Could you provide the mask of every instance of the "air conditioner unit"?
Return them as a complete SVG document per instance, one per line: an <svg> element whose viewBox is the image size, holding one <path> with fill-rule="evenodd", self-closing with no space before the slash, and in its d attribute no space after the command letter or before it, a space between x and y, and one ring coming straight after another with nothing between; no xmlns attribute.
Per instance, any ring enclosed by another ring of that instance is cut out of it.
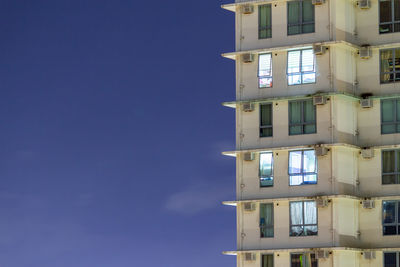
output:
<svg viewBox="0 0 400 267"><path fill-rule="evenodd" d="M318 250L317 252L316 250L315 257L317 259L325 259L329 258L329 251L323 250Z"/></svg>
<svg viewBox="0 0 400 267"><path fill-rule="evenodd" d="M242 104L243 111L246 112L250 112L254 110L254 104L250 102L246 102Z"/></svg>
<svg viewBox="0 0 400 267"><path fill-rule="evenodd" d="M328 148L327 148L323 146L316 146L315 149L315 155L318 156L323 156L327 155L328 151Z"/></svg>
<svg viewBox="0 0 400 267"><path fill-rule="evenodd" d="M325 53L326 47L321 45L313 45L313 51L315 55L323 55Z"/></svg>
<svg viewBox="0 0 400 267"><path fill-rule="evenodd" d="M362 9L369 9L371 7L371 3L370 0L359 0L358 3L359 8Z"/></svg>
<svg viewBox="0 0 400 267"><path fill-rule="evenodd" d="M256 254L254 253L244 253L244 260L247 261L255 261L256 259Z"/></svg>
<svg viewBox="0 0 400 267"><path fill-rule="evenodd" d="M361 154L364 159L366 159L373 158L374 156L374 150L371 148L363 148L365 149L361 149Z"/></svg>
<svg viewBox="0 0 400 267"><path fill-rule="evenodd" d="M375 208L375 201L373 200L364 200L363 202L362 200L362 205L364 209L371 209Z"/></svg>
<svg viewBox="0 0 400 267"><path fill-rule="evenodd" d="M245 63L252 63L254 60L254 54L249 53L246 53L242 54L242 61Z"/></svg>
<svg viewBox="0 0 400 267"><path fill-rule="evenodd" d="M328 206L328 199L321 198L317 198L316 201L317 207L319 208L323 208Z"/></svg>
<svg viewBox="0 0 400 267"><path fill-rule="evenodd" d="M254 153L250 152L246 152L245 154L244 152L244 161L252 161L256 158L255 157Z"/></svg>
<svg viewBox="0 0 400 267"><path fill-rule="evenodd" d="M370 47L371 46L362 46L359 51L359 55L361 59L369 59L372 55L372 51Z"/></svg>
<svg viewBox="0 0 400 267"><path fill-rule="evenodd" d="M244 205L244 211L254 211L256 207L255 203L249 202L245 202Z"/></svg>
<svg viewBox="0 0 400 267"><path fill-rule="evenodd" d="M370 98L364 98L366 99L361 99L360 102L361 107L364 108L371 108L373 105L373 100Z"/></svg>
<svg viewBox="0 0 400 267"><path fill-rule="evenodd" d="M245 14L252 14L254 11L254 6L249 4L244 4L246 5L242 5L242 13Z"/></svg>
<svg viewBox="0 0 400 267"><path fill-rule="evenodd" d="M312 0L312 4L315 5L321 5L325 3L325 0Z"/></svg>
<svg viewBox="0 0 400 267"><path fill-rule="evenodd" d="M326 98L325 96L314 96L313 99L313 104L316 105L322 105L326 104L327 99Z"/></svg>
<svg viewBox="0 0 400 267"><path fill-rule="evenodd" d="M375 251L367 251L363 252L363 258L367 260L375 259L376 258L376 254Z"/></svg>

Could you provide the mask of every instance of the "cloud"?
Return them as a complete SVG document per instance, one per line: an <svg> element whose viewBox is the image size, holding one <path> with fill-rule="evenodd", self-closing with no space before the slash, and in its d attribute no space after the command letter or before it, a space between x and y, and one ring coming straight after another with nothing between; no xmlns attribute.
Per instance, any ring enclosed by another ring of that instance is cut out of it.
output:
<svg viewBox="0 0 400 267"><path fill-rule="evenodd" d="M189 215L197 214L206 210L217 208L221 205L221 202L225 200L229 200L233 198L233 192L228 188L226 186L209 184L210 185L202 185L192 186L182 191L175 193L168 197L167 201L165 206L166 210L178 213Z"/></svg>

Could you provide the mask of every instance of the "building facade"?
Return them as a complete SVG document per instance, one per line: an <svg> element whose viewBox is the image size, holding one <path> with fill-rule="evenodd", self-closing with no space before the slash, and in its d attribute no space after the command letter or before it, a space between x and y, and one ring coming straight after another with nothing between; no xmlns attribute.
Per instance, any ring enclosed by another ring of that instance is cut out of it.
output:
<svg viewBox="0 0 400 267"><path fill-rule="evenodd" d="M236 109L236 150L223 153L236 158L236 199L223 204L237 206L237 250L223 253L237 256L237 267L360 267L369 266L400 267L400 0L239 0L221 7L235 13L236 50L222 55L236 62L236 100L223 105Z"/></svg>

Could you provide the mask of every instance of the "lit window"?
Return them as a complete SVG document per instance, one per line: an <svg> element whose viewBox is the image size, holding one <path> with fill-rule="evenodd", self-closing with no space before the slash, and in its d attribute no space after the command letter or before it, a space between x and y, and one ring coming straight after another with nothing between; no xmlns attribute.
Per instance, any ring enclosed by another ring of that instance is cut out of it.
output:
<svg viewBox="0 0 400 267"><path fill-rule="evenodd" d="M400 30L400 1L396 0L380 0L379 3L380 20L379 27L379 33L382 34L386 33L399 32Z"/></svg>
<svg viewBox="0 0 400 267"><path fill-rule="evenodd" d="M289 135L310 134L316 133L316 109L311 98L307 100L298 100L289 102Z"/></svg>
<svg viewBox="0 0 400 267"><path fill-rule="evenodd" d="M288 25L287 34L290 35L315 32L315 21L314 14L315 10L311 0L302 0L298 1L291 1L287 3L287 11Z"/></svg>
<svg viewBox="0 0 400 267"><path fill-rule="evenodd" d="M270 203L266 204L260 204L260 237L273 237L274 235L274 228L273 207L273 203Z"/></svg>
<svg viewBox="0 0 400 267"><path fill-rule="evenodd" d="M318 234L317 211L316 201L297 201L295 202L290 202L290 236L310 236Z"/></svg>
<svg viewBox="0 0 400 267"><path fill-rule="evenodd" d="M270 137L273 135L272 120L272 104L263 104L261 105L260 106L260 137Z"/></svg>
<svg viewBox="0 0 400 267"><path fill-rule="evenodd" d="M400 48L397 48L393 49L389 49L381 50L380 53L380 82L383 83L391 83L395 82L400 81Z"/></svg>
<svg viewBox="0 0 400 267"><path fill-rule="evenodd" d="M288 52L288 62L287 69L288 81L288 85L297 85L302 84L315 83L315 71L314 56L313 49L304 49L302 50L296 50Z"/></svg>
<svg viewBox="0 0 400 267"><path fill-rule="evenodd" d="M289 169L290 185L294 185L317 184L317 161L314 150L303 150L299 151L289 151Z"/></svg>
<svg viewBox="0 0 400 267"><path fill-rule="evenodd" d="M259 9L259 39L270 38L272 37L271 17L271 4L267 4L265 5L260 5L258 11Z"/></svg>
<svg viewBox="0 0 400 267"><path fill-rule="evenodd" d="M400 263L400 256L399 252L385 252L384 255L384 267L399 267Z"/></svg>
<svg viewBox="0 0 400 267"><path fill-rule="evenodd" d="M274 267L273 254L264 254L266 255L262 255L262 263L261 267Z"/></svg>
<svg viewBox="0 0 400 267"><path fill-rule="evenodd" d="M315 257L315 254L313 253L295 253L291 254L291 267L318 267L318 261Z"/></svg>
<svg viewBox="0 0 400 267"><path fill-rule="evenodd" d="M385 150L383 151L382 152L382 184L400 184L400 150Z"/></svg>
<svg viewBox="0 0 400 267"><path fill-rule="evenodd" d="M399 201L383 201L382 206L382 210L383 214L382 215L383 235L399 235L400 233L400 225L399 216L400 208Z"/></svg>
<svg viewBox="0 0 400 267"><path fill-rule="evenodd" d="M384 99L386 100L381 100L381 134L385 134L398 133L400 132L400 100L398 99Z"/></svg>
<svg viewBox="0 0 400 267"><path fill-rule="evenodd" d="M267 153L260 153L259 171L260 183L260 187L269 187L273 186L273 155L272 151Z"/></svg>
<svg viewBox="0 0 400 267"><path fill-rule="evenodd" d="M272 87L272 57L271 53L267 53L269 54L260 54L259 57L258 78L259 82L259 88L268 88Z"/></svg>

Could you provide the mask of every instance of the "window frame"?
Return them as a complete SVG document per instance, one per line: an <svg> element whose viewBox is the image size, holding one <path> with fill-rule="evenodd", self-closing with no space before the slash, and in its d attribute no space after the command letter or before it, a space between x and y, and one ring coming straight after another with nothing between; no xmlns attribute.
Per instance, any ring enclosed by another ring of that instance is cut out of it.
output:
<svg viewBox="0 0 400 267"><path fill-rule="evenodd" d="M396 256L396 267L400 267L400 251L386 251L388 252L383 252L383 265L381 266L386 267L385 262L385 254L395 254Z"/></svg>
<svg viewBox="0 0 400 267"><path fill-rule="evenodd" d="M400 156L400 149L389 149L385 150L382 150L381 153L381 184L384 185L393 185L400 184L400 166L398 166L398 160ZM393 151L394 153L394 168L395 172L392 172L384 173L384 160L383 153L386 152L390 152ZM383 176L385 175L395 175L396 177L396 183L383 183ZM399 168L399 171L395 171L398 170Z"/></svg>
<svg viewBox="0 0 400 267"><path fill-rule="evenodd" d="M292 252L294 253L290 253L290 267L292 267L293 264L292 259L292 255L303 255L307 254L314 255L314 259L316 264L317 265L313 267L318 267L318 259L316 259L316 257L315 253L311 252ZM312 263L311 262L311 267L312 267Z"/></svg>
<svg viewBox="0 0 400 267"><path fill-rule="evenodd" d="M381 135L389 134L393 134L400 133L400 131L397 131L398 128L400 128L400 118L397 118L397 101L399 101L400 103L400 99L396 98L391 98L387 99L381 99L380 104L380 109L381 131ZM394 102L393 107L394 105L393 116L394 117L393 121L389 122L383 122L383 102L386 102L384 101L389 101ZM383 126L386 125L394 125L396 129L396 131L387 133L383 133Z"/></svg>
<svg viewBox="0 0 400 267"><path fill-rule="evenodd" d="M274 224L274 203L260 203L259 208L259 222L260 238L274 238L275 233ZM263 205L271 205L272 215L272 224L266 224L262 226L261 223L261 206ZM272 235L270 236L262 236L262 230L261 232L262 227L264 229L268 229L268 228L272 229Z"/></svg>
<svg viewBox="0 0 400 267"><path fill-rule="evenodd" d="M316 59L313 48L304 48L302 49L296 49L287 51L287 65L286 69L287 81L287 85L290 86L295 86L311 84L316 84ZM301 52L300 53L299 60L299 72L297 72L289 73L289 56L290 52L295 52L297 51ZM302 58L303 54L303 51L308 51L306 50L311 50L313 55L313 71L302 71L303 62ZM300 75L301 81L299 84L289 84L289 78L290 76L294 76L296 75ZM303 76L309 74L314 74L314 82L310 82L304 83L303 80Z"/></svg>
<svg viewBox="0 0 400 267"><path fill-rule="evenodd" d="M396 0L379 0L378 3L378 31L379 35L384 34L396 33L400 32L400 20L395 21L395 4L394 4ZM391 3L391 21L389 22L383 22L383 23L380 21L381 7L380 3L384 1L390 1ZM382 25L391 25L392 27L392 31L385 32L381 32L381 28L379 27ZM395 31L395 24L399 24L399 31Z"/></svg>
<svg viewBox="0 0 400 267"><path fill-rule="evenodd" d="M259 137L262 138L269 137L273 137L273 103L264 103L259 105ZM270 117L271 124L269 125L262 125L262 106L270 106L270 113L271 119ZM262 136L262 129L268 129L270 128L271 130L271 135L269 136Z"/></svg>
<svg viewBox="0 0 400 267"><path fill-rule="evenodd" d="M260 188L264 188L273 187L274 185L274 170L273 166L274 162L273 157L273 152L263 152L259 153L259 183ZM271 176L262 176L261 173L261 154L271 154ZM266 186L262 186L261 183L261 179L263 178L271 178L272 182L272 185Z"/></svg>
<svg viewBox="0 0 400 267"><path fill-rule="evenodd" d="M314 236L318 236L318 207L316 201L312 200L305 200L303 201L289 201L289 237L303 237ZM306 224L305 221L305 207L304 203L307 202L313 202L315 203L316 215L316 224ZM302 203L302 219L303 223L301 224L292 224L291 211L292 210L291 203ZM292 227L302 227L303 229L303 234L304 232L304 227L308 227L306 226L316 226L317 228L316 234L314 235L303 235L305 234L299 235L291 235L292 229Z"/></svg>
<svg viewBox="0 0 400 267"><path fill-rule="evenodd" d="M264 39L268 39L272 38L272 4L264 4L258 6L258 39L260 40ZM270 6L269 21L267 21L267 27L261 29L260 23L261 21L261 8L264 6ZM264 30L267 31L268 34L268 30L270 30L270 36L267 35L267 37L260 37L260 32ZM269 27L268 25L269 23Z"/></svg>
<svg viewBox="0 0 400 267"><path fill-rule="evenodd" d="M399 236L400 234L400 227L399 212L400 200L386 200L386 201L382 201L382 235L385 236ZM395 204L395 222L393 223L384 223L384 208L383 210L384 204L386 202L394 202ZM386 226L395 226L396 228L396 234L385 234L384 231L385 231L384 228Z"/></svg>
<svg viewBox="0 0 400 267"><path fill-rule="evenodd" d="M260 53L262 54L258 54L258 66L257 70L258 86L259 89L272 88L273 88L273 66L272 53ZM270 55L270 75L265 75L261 76L260 73L260 57L263 55ZM260 79L262 79L263 78L270 78L271 80L271 86L267 87L269 86L262 87L260 84Z"/></svg>
<svg viewBox="0 0 400 267"><path fill-rule="evenodd" d="M296 100L288 101L288 126L288 130L289 136L303 135L308 134L316 134L317 132L317 116L316 107L313 103L314 111L314 115L315 119L314 123L309 123L305 122L304 113L304 103L307 101L311 101L312 103L312 99L303 99L301 100ZM301 102L301 122L299 123L291 123L291 118L292 114L290 106L291 104L296 102ZM303 127L301 133L296 134L292 134L290 130L292 126L299 126ZM304 127L308 125L315 125L315 132L305 133Z"/></svg>
<svg viewBox="0 0 400 267"><path fill-rule="evenodd" d="M296 0L292 1L288 1L286 5L287 7L287 20L287 36L291 36L295 35L304 34L315 33L315 7L313 4L313 21L311 22L304 22L303 19L303 2L306 1L312 1L310 0ZM300 2L299 7L299 22L297 23L289 24L289 3L292 2ZM289 34L289 28L292 26L299 26L300 28L300 33ZM312 24L314 29L312 32L308 32L304 33L303 30L303 25L309 25L307 24Z"/></svg>
<svg viewBox="0 0 400 267"><path fill-rule="evenodd" d="M304 149L300 150L295 150L289 151L288 160L288 168L289 182L289 186L295 186L310 185L314 185L318 184L318 159L316 155L315 154L315 150L313 149ZM300 174L296 174L290 173L290 153L293 152L297 152L300 151L302 152L301 167L301 172ZM304 152L307 151L314 151L315 161L315 172L303 172L304 160ZM290 181L290 177L293 176L300 176L301 174L303 182L303 183L298 185L292 185ZM304 177L306 175L311 175L314 174L316 175L316 182L314 183L304 183Z"/></svg>
<svg viewBox="0 0 400 267"><path fill-rule="evenodd" d="M382 69L382 61L381 56L383 51L390 51L392 52L392 56L391 58L395 65L396 63L396 50L400 50L400 46L396 48L380 49L379 52L379 65L380 71L379 69L380 79L380 84L389 84L393 83L400 82L400 78L399 80L396 80L396 74L399 74L400 76L400 68L397 72L395 66L392 71L387 72L383 72ZM393 81L384 82L382 79L382 76L387 74L389 75L393 75Z"/></svg>

